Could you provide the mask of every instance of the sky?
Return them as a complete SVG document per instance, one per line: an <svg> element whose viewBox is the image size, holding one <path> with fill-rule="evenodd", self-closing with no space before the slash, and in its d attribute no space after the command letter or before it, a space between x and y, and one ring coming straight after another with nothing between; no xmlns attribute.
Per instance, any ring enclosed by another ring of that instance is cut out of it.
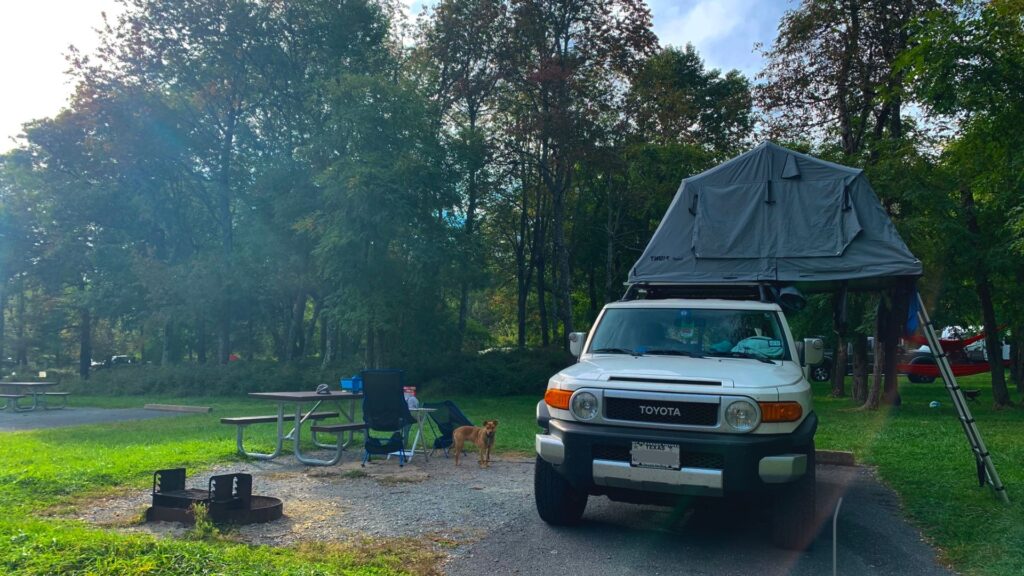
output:
<svg viewBox="0 0 1024 576"><path fill-rule="evenodd" d="M0 0L0 112L0 153L13 148L23 123L36 119L55 116L66 104L73 88L65 73L68 67L65 57L69 45L74 45L86 54L96 47L96 28L102 25L102 12L114 16L120 11L116 0ZM654 30L663 45L684 46L691 42L703 57L707 66L724 70L737 69L751 77L761 68L761 57L753 52L755 41L770 45L776 33L778 21L787 8L794 7L797 0L647 0L653 15ZM413 14L419 13L423 0L405 0Z"/></svg>

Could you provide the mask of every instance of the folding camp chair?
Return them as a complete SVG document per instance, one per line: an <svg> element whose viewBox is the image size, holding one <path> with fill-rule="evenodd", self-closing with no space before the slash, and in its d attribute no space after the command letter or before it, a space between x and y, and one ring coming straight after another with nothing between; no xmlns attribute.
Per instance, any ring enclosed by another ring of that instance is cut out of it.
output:
<svg viewBox="0 0 1024 576"><path fill-rule="evenodd" d="M425 403L424 407L436 410L429 413L431 419L436 425L439 432L434 441L432 452L440 449L444 451L446 458L453 441L453 431L460 426L473 426L473 424L457 406L450 400L436 403Z"/></svg>
<svg viewBox="0 0 1024 576"><path fill-rule="evenodd" d="M416 421L409 411L403 392L404 378L404 370L364 370L361 374L363 381L363 416L366 427L365 431L363 467L373 454L382 455L398 453L400 466L404 466L406 458L406 439L407 429ZM391 432L389 437L373 437L370 431Z"/></svg>

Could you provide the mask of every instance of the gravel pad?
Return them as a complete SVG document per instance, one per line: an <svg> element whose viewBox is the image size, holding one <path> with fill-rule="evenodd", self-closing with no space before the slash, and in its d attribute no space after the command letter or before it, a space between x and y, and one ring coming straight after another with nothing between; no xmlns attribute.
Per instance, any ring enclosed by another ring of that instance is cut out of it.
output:
<svg viewBox="0 0 1024 576"><path fill-rule="evenodd" d="M473 452L456 468L453 459L439 456L424 460L420 454L400 469L396 459L375 459L361 469L354 451L346 453L342 464L329 467L309 467L298 464L290 454L269 462L239 462L200 472L188 471L188 487L206 488L210 475L244 471L253 475L253 494L282 498L284 517L276 521L239 527L231 531L239 540L255 544L284 545L313 540L344 540L355 536L422 537L456 544L476 540L492 530L516 521L532 509L533 459L496 458L487 469L480 469ZM151 504L149 491L141 490L87 502L78 506L72 516L99 525L158 534L181 534L187 528L177 523L138 523L143 511Z"/></svg>

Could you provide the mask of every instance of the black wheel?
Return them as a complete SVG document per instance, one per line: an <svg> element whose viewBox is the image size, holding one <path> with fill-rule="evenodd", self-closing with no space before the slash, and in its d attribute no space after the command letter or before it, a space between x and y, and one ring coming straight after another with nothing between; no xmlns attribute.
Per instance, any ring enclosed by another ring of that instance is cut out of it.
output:
<svg viewBox="0 0 1024 576"><path fill-rule="evenodd" d="M808 451L808 469L802 478L780 488L775 497L772 518L772 540L776 547L792 550L803 550L810 546L816 535L815 502L816 491L814 446Z"/></svg>
<svg viewBox="0 0 1024 576"><path fill-rule="evenodd" d="M586 506L588 495L577 490L567 481L547 462L538 456L536 457L534 484L536 505L539 516L547 523L553 525L571 525L579 522Z"/></svg>
<svg viewBox="0 0 1024 576"><path fill-rule="evenodd" d="M813 381L820 382L824 382L830 380L831 376L831 367L826 363L822 363L812 368L810 374Z"/></svg>

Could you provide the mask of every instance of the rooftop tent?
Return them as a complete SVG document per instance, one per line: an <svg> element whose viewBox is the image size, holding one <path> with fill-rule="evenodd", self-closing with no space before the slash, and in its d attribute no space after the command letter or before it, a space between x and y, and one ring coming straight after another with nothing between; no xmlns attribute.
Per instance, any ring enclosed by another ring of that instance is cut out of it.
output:
<svg viewBox="0 0 1024 576"><path fill-rule="evenodd" d="M906 247L861 170L821 160L765 142L748 152L682 182L663 219L643 253L629 273L629 283L714 284L745 282L787 283L860 281L916 278L922 274L922 264Z"/></svg>

